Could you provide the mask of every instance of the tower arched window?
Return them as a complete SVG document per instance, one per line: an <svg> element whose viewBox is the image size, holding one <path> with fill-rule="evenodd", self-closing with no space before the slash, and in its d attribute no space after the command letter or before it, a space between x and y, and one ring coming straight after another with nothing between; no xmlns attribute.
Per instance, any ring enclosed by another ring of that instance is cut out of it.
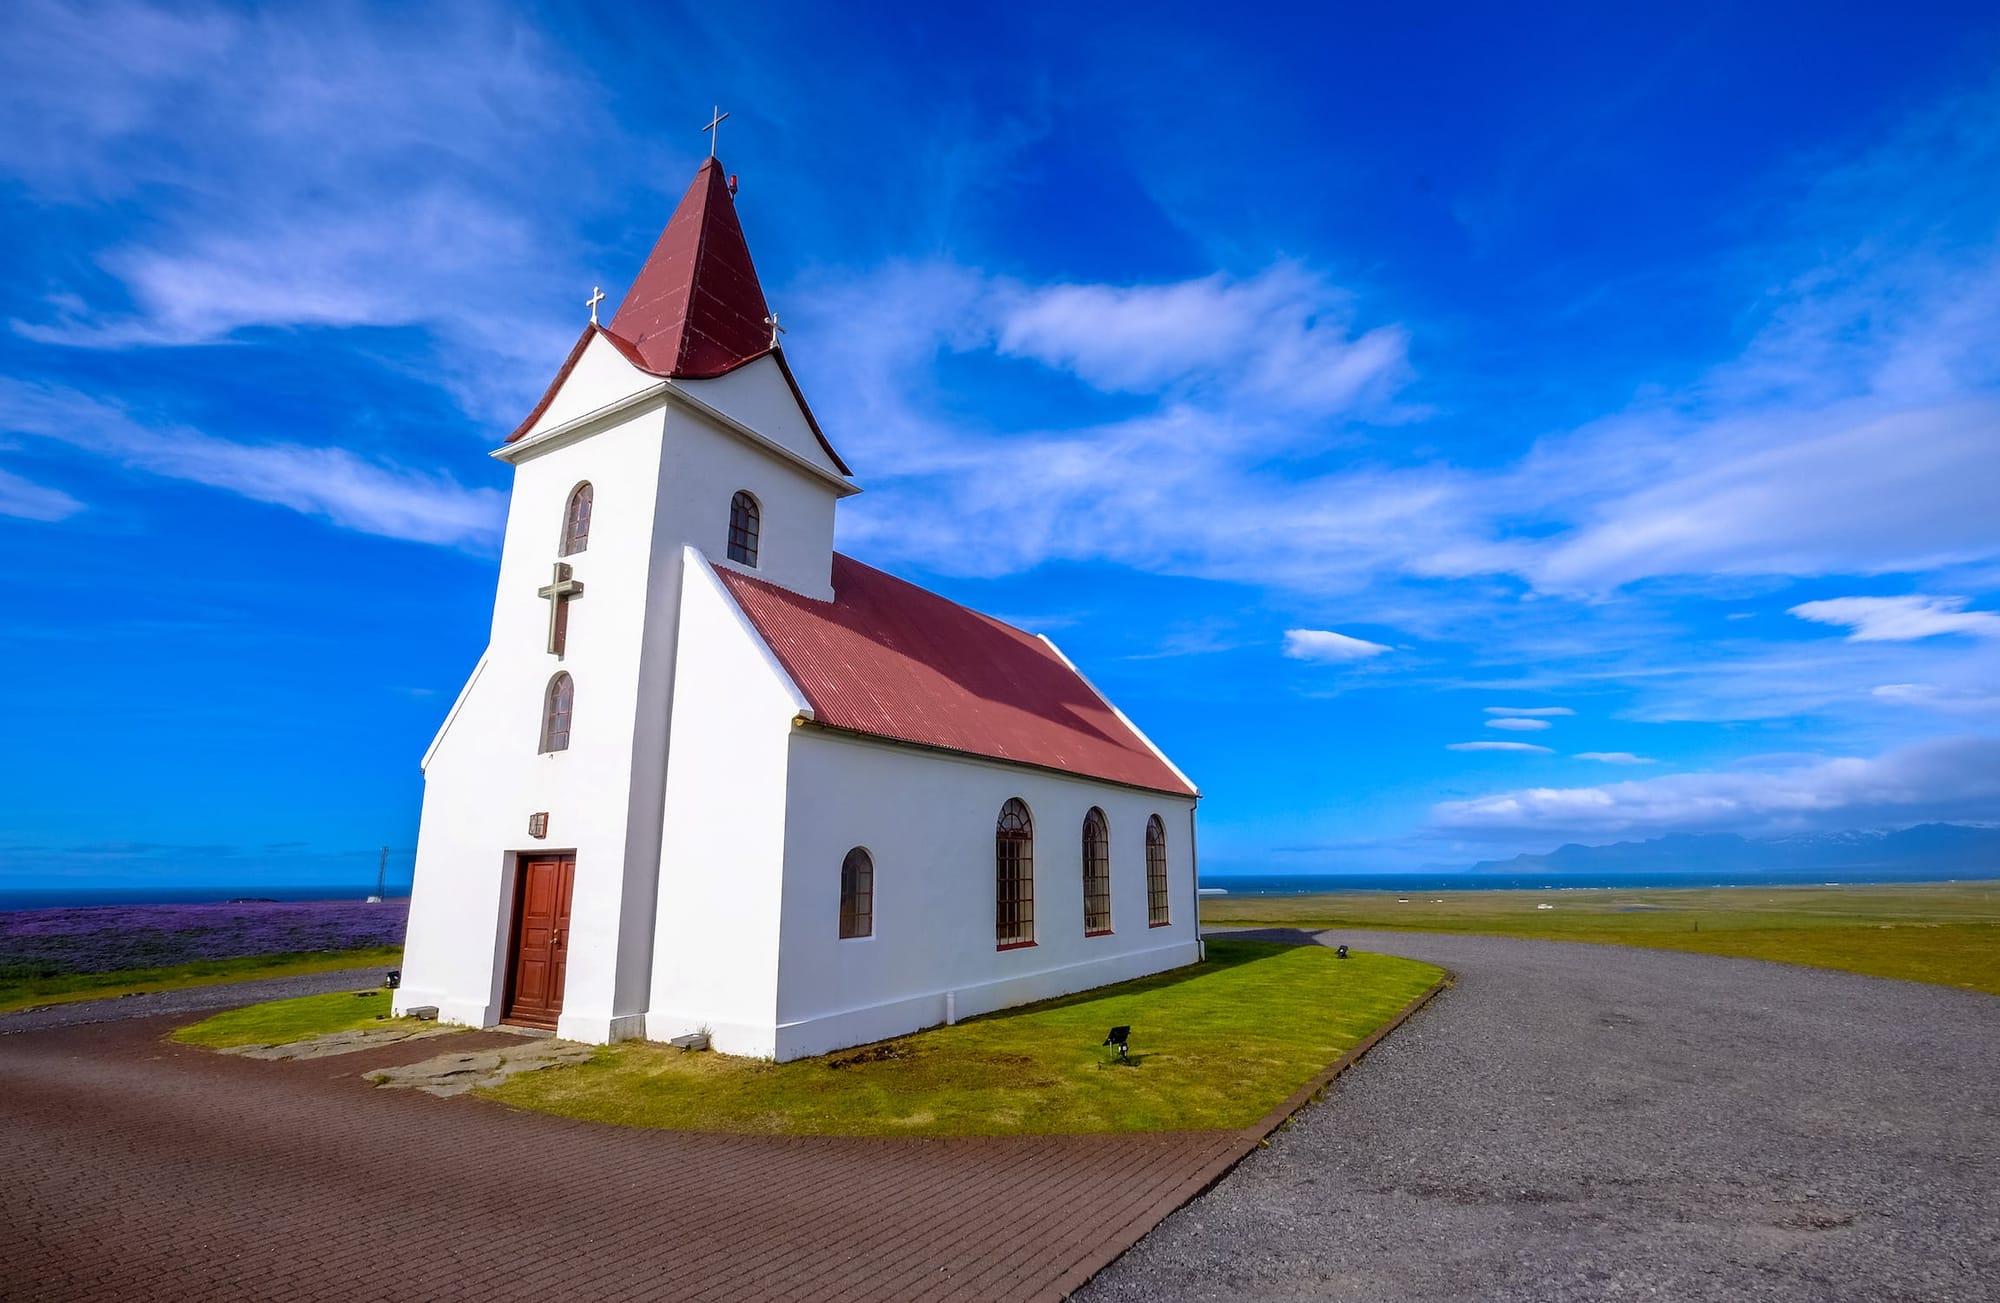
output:
<svg viewBox="0 0 2000 1303"><path fill-rule="evenodd" d="M761 517L760 507L756 499L746 491L737 491L731 501L727 556L731 560L752 567L757 566Z"/></svg>
<svg viewBox="0 0 2000 1303"><path fill-rule="evenodd" d="M1082 848L1084 915L1086 935L1102 935L1112 931L1108 824L1102 809L1094 807L1086 814L1082 827Z"/></svg>
<svg viewBox="0 0 2000 1303"><path fill-rule="evenodd" d="M839 934L842 939L864 938L872 935L873 873L872 858L866 848L856 847L848 852L841 867Z"/></svg>
<svg viewBox="0 0 2000 1303"><path fill-rule="evenodd" d="M1019 798L1010 798L1003 806L996 827L996 944L1001 948L1034 944L1033 824L1028 807Z"/></svg>
<svg viewBox="0 0 2000 1303"><path fill-rule="evenodd" d="M545 704L539 751L544 754L566 750L569 746L573 705L573 682L568 672L558 672L549 682L545 695Z"/></svg>
<svg viewBox="0 0 2000 1303"><path fill-rule="evenodd" d="M565 512L559 555L568 556L585 551L588 545L594 490L588 481L577 484L570 495Z"/></svg>
<svg viewBox="0 0 2000 1303"><path fill-rule="evenodd" d="M1170 924L1170 912L1165 824L1160 816L1156 814L1149 818L1146 835L1146 853L1149 926L1163 926Z"/></svg>

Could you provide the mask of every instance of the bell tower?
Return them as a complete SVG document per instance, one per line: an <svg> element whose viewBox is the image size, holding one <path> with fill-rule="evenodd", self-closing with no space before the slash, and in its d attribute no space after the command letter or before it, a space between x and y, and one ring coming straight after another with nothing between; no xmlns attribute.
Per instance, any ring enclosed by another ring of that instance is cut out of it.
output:
<svg viewBox="0 0 2000 1303"><path fill-rule="evenodd" d="M411 957L397 1007L436 1004L447 1019L481 1025L521 1018L523 984L537 990L535 1015L564 1035L597 1042L642 1034L658 891L664 798L682 588L689 548L717 568L737 569L814 599L830 600L835 504L858 490L798 390L737 215L734 183L712 155L702 165L607 325L592 317L536 407L493 455L515 470L488 647L425 758L426 789L410 924ZM528 901L552 881L570 894L567 902ZM467 928L466 911L491 912L493 929ZM543 873L550 855L568 867Z"/></svg>

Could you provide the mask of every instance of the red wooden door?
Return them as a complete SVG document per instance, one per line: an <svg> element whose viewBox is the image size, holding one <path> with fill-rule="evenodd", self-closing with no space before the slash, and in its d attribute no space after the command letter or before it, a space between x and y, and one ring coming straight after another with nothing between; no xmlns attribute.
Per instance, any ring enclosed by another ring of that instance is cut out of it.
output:
<svg viewBox="0 0 2000 1303"><path fill-rule="evenodd" d="M571 899L575 865L574 855L522 857L519 862L512 955L507 988L505 1021L553 1029L561 1011L569 940Z"/></svg>

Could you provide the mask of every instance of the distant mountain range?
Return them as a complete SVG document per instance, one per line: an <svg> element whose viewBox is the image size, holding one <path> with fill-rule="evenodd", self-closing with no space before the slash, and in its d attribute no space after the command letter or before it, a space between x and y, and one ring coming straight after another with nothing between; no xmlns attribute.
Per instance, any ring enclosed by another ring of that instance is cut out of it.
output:
<svg viewBox="0 0 2000 1303"><path fill-rule="evenodd" d="M2000 876L2000 828L1934 823L1894 831L1866 830L1757 839L1731 834L1677 834L1643 841L1597 846L1567 844L1551 852L1476 863L1466 872L1518 876L1602 876L1632 874L1681 874L1704 877L1812 870L1876 869L1896 879L1917 876L1944 878Z"/></svg>

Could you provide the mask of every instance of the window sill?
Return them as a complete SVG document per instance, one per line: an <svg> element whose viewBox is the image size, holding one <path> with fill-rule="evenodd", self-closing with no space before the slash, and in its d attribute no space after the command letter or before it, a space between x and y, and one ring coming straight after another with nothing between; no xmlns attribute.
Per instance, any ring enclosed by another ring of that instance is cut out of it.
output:
<svg viewBox="0 0 2000 1303"><path fill-rule="evenodd" d="M1149 923L1149 928L1155 928L1168 927L1172 926L1171 919Z"/></svg>
<svg viewBox="0 0 2000 1303"><path fill-rule="evenodd" d="M1085 934L1086 938L1098 937L1102 937L1114 935L1113 929L1105 928L1106 929L1086 930Z"/></svg>
<svg viewBox="0 0 2000 1303"><path fill-rule="evenodd" d="M1035 947L1037 943L1032 940L996 944L996 951L1008 951Z"/></svg>

